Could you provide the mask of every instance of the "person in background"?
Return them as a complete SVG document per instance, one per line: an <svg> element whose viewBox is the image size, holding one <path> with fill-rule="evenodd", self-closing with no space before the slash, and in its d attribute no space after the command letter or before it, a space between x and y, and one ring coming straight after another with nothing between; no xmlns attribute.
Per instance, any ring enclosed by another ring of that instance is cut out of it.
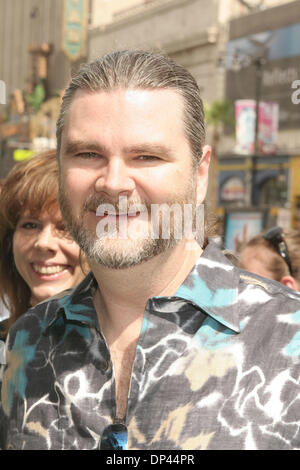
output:
<svg viewBox="0 0 300 470"><path fill-rule="evenodd" d="M71 238L63 223L57 199L58 191L58 171L55 151L51 151L15 165L8 175L2 186L0 197L0 299L9 311L9 319L0 323L0 339L5 340L9 326L19 317L31 307L53 295L79 284L84 277L83 267L80 262L80 249L76 242Z"/></svg>
<svg viewBox="0 0 300 470"><path fill-rule="evenodd" d="M0 320L0 393L3 368L5 364L5 340L10 326L31 307L48 298L80 283L88 271L84 258L80 257L80 248L65 229L58 204L58 171L56 158L54 150L34 157L30 160L15 165L2 184L0 198L0 300L5 309ZM0 428L4 421L0 411ZM0 437L0 448L4 447Z"/></svg>
<svg viewBox="0 0 300 470"><path fill-rule="evenodd" d="M241 268L267 278L275 280L288 287L300 292L300 232L293 230L285 231L280 227L274 227L263 234L259 234L248 241L242 248L239 254L239 263Z"/></svg>

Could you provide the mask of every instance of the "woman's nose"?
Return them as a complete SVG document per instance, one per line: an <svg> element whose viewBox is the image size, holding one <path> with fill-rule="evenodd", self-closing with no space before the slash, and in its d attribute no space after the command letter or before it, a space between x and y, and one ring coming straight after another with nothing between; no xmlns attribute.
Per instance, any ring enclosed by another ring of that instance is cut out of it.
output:
<svg viewBox="0 0 300 470"><path fill-rule="evenodd" d="M57 246L57 237L55 233L54 226L53 228L52 224L46 224L38 233L35 242L35 247L41 250L48 250L55 251Z"/></svg>

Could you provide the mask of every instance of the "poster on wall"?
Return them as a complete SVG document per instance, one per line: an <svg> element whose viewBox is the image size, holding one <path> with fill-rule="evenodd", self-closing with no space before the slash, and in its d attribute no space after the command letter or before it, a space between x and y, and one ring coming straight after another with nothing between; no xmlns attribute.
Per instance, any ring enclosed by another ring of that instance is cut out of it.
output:
<svg viewBox="0 0 300 470"><path fill-rule="evenodd" d="M255 100L236 100L235 105L236 133L236 141L235 152L240 154L249 155L253 154L255 149L255 133L256 111L256 104ZM276 154L278 129L279 107L277 103L271 102L260 102L259 107L258 120L259 124L258 131L258 149L261 154Z"/></svg>
<svg viewBox="0 0 300 470"><path fill-rule="evenodd" d="M238 253L242 245L250 239L261 232L264 226L264 211L253 211L238 210L234 211L227 211L225 218L224 245L225 249L232 251L234 253Z"/></svg>

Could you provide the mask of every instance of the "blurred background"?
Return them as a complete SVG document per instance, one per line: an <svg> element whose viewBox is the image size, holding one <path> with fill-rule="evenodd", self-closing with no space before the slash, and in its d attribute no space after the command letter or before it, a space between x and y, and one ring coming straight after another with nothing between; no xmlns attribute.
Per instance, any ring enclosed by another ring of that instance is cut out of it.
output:
<svg viewBox="0 0 300 470"><path fill-rule="evenodd" d="M0 0L0 179L4 179L8 172L17 161L32 158L37 152L55 148L55 127L62 94L72 74L85 62L116 49L137 48L156 51L167 54L191 71L199 84L206 110L207 122L207 141L213 148L210 183L206 206L218 219L218 235L224 239L224 248L237 251L239 244L265 229L274 225L300 230L300 1L270 0L11 0Z"/></svg>

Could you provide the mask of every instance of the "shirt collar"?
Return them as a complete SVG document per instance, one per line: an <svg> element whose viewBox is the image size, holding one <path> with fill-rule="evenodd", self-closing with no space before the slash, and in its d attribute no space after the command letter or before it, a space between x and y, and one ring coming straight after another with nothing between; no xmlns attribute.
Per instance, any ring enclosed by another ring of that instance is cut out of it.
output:
<svg viewBox="0 0 300 470"><path fill-rule="evenodd" d="M159 310L162 303L167 302L177 301L181 299L193 304L194 307L199 308L219 322L228 327L236 332L240 331L237 303L239 279L240 275L239 270L233 266L214 243L210 242L207 246L191 271L174 296L170 297L152 297L152 305ZM55 297L58 306L54 317L45 329L48 330L56 321L59 316L64 314L66 319L97 328L98 324L97 315L94 308L93 301L93 296L97 283L91 271L80 284L67 295L65 292ZM155 300L159 301L157 304Z"/></svg>
<svg viewBox="0 0 300 470"><path fill-rule="evenodd" d="M61 316L64 316L67 321L76 322L88 326L98 328L98 324L97 315L94 308L93 299L94 292L97 284L92 272L90 272L79 285L74 288L62 292L51 298L50 302L55 302L56 304L54 315L47 324L44 330L45 335Z"/></svg>
<svg viewBox="0 0 300 470"><path fill-rule="evenodd" d="M210 242L205 249L192 270L183 283L176 292L175 297L184 299L199 307L216 320L236 332L240 332L240 325L238 307L238 298L240 274L240 270L234 266L230 262L214 242Z"/></svg>

